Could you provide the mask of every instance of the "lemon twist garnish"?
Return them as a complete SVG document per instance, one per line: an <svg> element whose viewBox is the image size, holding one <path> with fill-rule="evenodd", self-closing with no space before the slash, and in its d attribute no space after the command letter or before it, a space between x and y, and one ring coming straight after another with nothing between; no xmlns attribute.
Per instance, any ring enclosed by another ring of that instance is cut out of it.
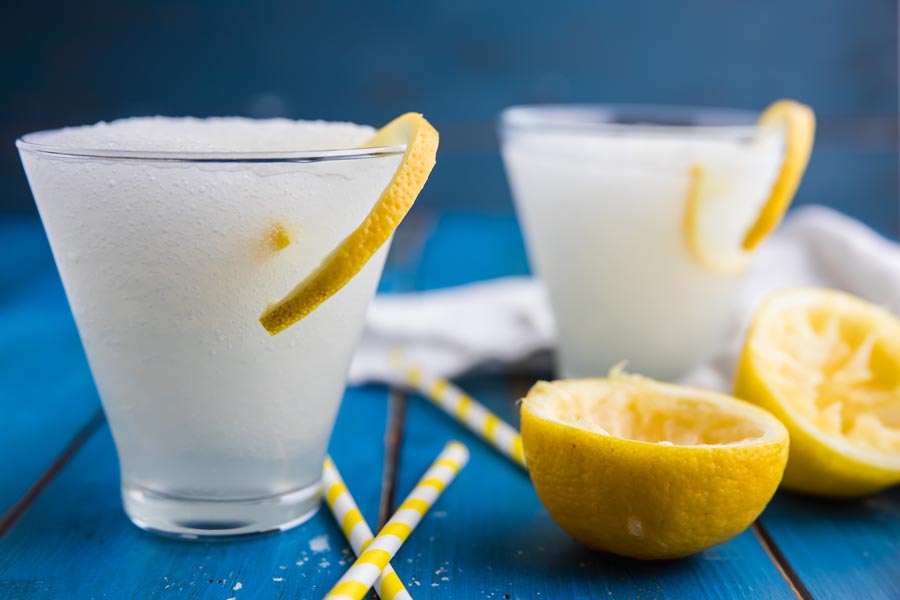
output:
<svg viewBox="0 0 900 600"><path fill-rule="evenodd" d="M746 269L749 265L750 254L741 250L730 254L714 251L707 247L701 234L701 226L699 222L702 211L702 203L708 194L704 195L704 186L707 175L706 170L699 164L693 164L690 168L686 204L682 226L683 232L683 238L692 257L696 262L709 270L725 274L740 272Z"/></svg>
<svg viewBox="0 0 900 600"><path fill-rule="evenodd" d="M888 311L841 292L822 289L801 289L781 292L770 297L755 316L746 339L737 371L735 395L768 409L787 426L792 441L784 482L786 488L805 493L835 497L864 495L900 482L900 320Z"/></svg>
<svg viewBox="0 0 900 600"><path fill-rule="evenodd" d="M752 250L777 227L787 210L804 175L812 150L815 134L815 114L810 107L792 100L779 100L770 105L762 114L758 121L759 127L781 127L786 131L784 158L781 169L772 188L769 198L756 220L746 233L742 243L743 248L748 251Z"/></svg>
<svg viewBox="0 0 900 600"><path fill-rule="evenodd" d="M701 265L711 270L722 272L739 272L749 265L750 252L775 229L782 219L794 196L807 166L814 140L815 118L813 111L807 106L791 100L779 100L768 107L759 118L758 125L763 128L776 127L784 129L785 144L784 159L769 196L753 223L747 230L738 247L738 239L734 240L734 250L725 252L711 248L705 242L700 221L704 208L704 202L710 194L705 188L709 173L699 164L691 165L688 180L687 198L682 226L684 240L692 257Z"/></svg>
<svg viewBox="0 0 900 600"><path fill-rule="evenodd" d="M788 454L788 433L773 415L750 404L721 394L658 382L613 371L607 379L587 379L537 383L520 404L523 445L530 476L541 501L558 525L579 541L592 548L643 559L676 558L692 554L733 537L748 527L763 510L781 480Z"/></svg>
<svg viewBox="0 0 900 600"><path fill-rule="evenodd" d="M738 272L744 270L749 264L749 255L742 252L727 256L708 249L704 244L703 237L700 233L700 227L699 220L702 209L703 196L703 186L706 173L702 166L697 163L690 167L687 199L683 222L683 237L690 253L694 260L709 270L724 273Z"/></svg>
<svg viewBox="0 0 900 600"><path fill-rule="evenodd" d="M349 235L302 281L282 299L270 305L260 317L259 321L270 334L274 335L304 318L343 287L358 273L389 238L411 207L426 181L435 163L439 137L437 132L419 113L408 113L399 117L376 132L362 147L380 147L406 144L406 150L396 171L372 209L360 225Z"/></svg>

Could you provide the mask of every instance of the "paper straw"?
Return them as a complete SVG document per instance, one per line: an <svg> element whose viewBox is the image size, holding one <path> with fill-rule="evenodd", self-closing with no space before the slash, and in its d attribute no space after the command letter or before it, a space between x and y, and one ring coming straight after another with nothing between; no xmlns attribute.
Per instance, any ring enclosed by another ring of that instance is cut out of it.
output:
<svg viewBox="0 0 900 600"><path fill-rule="evenodd" d="M441 493L467 462L469 456L468 449L460 442L449 442L385 526L371 542L364 551L324 598L332 600L339 599L362 600L394 555Z"/></svg>
<svg viewBox="0 0 900 600"><path fill-rule="evenodd" d="M323 485L327 505L331 510L336 521L340 526L356 555L360 556L371 542L374 536L348 489L332 459L328 457L325 461L323 475ZM391 565L387 564L378 577L374 586L382 600L413 600Z"/></svg>
<svg viewBox="0 0 900 600"><path fill-rule="evenodd" d="M445 379L431 375L418 366L404 363L402 357L397 356L392 362L402 373L406 383L454 418L522 468L526 468L521 436L516 429L498 417L479 402Z"/></svg>

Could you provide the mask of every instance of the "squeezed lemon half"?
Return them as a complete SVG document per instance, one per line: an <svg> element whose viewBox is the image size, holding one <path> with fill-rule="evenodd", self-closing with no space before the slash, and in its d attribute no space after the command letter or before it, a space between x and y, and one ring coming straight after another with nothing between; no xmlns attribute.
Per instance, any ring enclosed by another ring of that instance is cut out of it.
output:
<svg viewBox="0 0 900 600"><path fill-rule="evenodd" d="M698 389L659 383L648 379L614 373L609 378L538 382L521 403L523 445L529 472L539 497L557 524L586 546L625 556L646 559L677 558L695 553L736 536L753 522L769 501L781 480L788 454L788 435L783 425L765 410L734 398Z"/></svg>
<svg viewBox="0 0 900 600"><path fill-rule="evenodd" d="M753 222L743 235L743 239L735 240L735 247L726 251L709 243L709 235L704 234L702 212L705 208L708 195L706 184L711 175L703 164L692 165L689 174L687 195L682 227L684 240L691 255L702 267L719 272L735 272L745 269L749 263L750 254L780 223L792 200L806 170L813 146L815 134L815 115L810 107L792 100L779 100L767 107L758 119L758 127L776 129L782 132L784 140L784 158L768 198ZM707 222L706 227L715 226Z"/></svg>
<svg viewBox="0 0 900 600"><path fill-rule="evenodd" d="M746 339L738 366L735 395L769 409L787 426L791 437L791 450L784 480L784 487L802 492L837 497L867 494L900 482L900 320L885 310L842 292L820 289L802 289L778 293L770 298L757 312Z"/></svg>
<svg viewBox="0 0 900 600"><path fill-rule="evenodd" d="M269 305L258 320L272 336L304 318L348 283L390 237L407 213L425 184L435 163L439 137L437 132L420 113L405 113L379 130L362 147L380 147L406 144L406 150L393 177L364 221L349 235L304 279L282 299Z"/></svg>

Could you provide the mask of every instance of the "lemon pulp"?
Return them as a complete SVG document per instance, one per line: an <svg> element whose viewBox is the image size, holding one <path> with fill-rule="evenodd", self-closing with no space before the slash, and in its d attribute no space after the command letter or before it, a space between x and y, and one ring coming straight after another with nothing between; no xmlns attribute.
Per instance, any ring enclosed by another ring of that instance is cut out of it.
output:
<svg viewBox="0 0 900 600"><path fill-rule="evenodd" d="M736 380L736 395L768 408L788 426L792 440L792 449L785 477L785 486L803 492L832 496L852 496L868 493L900 482L900 321L885 310L841 292L819 289L801 289L782 292L771 297L758 311L745 342Z"/></svg>

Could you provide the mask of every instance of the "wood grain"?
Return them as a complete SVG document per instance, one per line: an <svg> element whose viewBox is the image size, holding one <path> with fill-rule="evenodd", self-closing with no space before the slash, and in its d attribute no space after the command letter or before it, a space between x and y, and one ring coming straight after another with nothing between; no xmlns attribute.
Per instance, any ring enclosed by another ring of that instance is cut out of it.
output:
<svg viewBox="0 0 900 600"><path fill-rule="evenodd" d="M863 598L875 600L900 599L900 489L894 489L862 500L837 500L815 499L780 491L760 519L765 532L814 598L821 600L835 600L847 598Z"/></svg>

